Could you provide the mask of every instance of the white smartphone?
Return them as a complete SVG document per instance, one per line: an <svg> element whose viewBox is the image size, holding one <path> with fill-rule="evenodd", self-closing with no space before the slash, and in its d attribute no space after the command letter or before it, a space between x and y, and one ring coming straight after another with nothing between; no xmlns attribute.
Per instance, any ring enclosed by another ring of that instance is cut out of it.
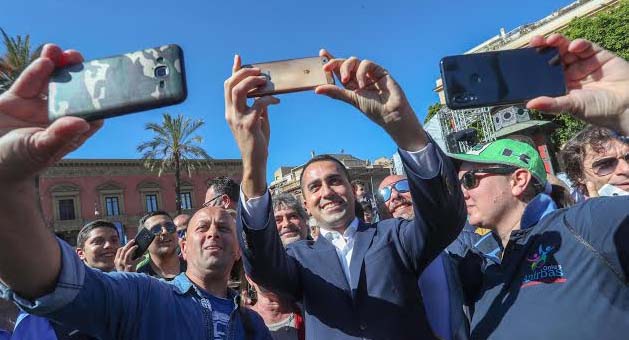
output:
<svg viewBox="0 0 629 340"><path fill-rule="evenodd" d="M620 196L629 195L629 192L623 190L614 186L609 184L606 184L600 188L598 192L599 196Z"/></svg>

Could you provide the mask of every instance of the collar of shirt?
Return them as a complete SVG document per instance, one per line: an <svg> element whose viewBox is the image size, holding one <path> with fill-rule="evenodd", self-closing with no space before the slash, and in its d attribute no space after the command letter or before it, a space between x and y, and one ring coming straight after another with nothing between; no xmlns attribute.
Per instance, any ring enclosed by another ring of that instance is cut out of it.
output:
<svg viewBox="0 0 629 340"><path fill-rule="evenodd" d="M206 292L199 287L194 284L190 280L184 272L182 272L171 281L166 283L169 283L173 286L176 293L180 295L184 295L192 290L201 298L203 294L210 295L212 294ZM227 299L232 299L237 307L239 306L240 300L240 295L233 290L227 287Z"/></svg>
<svg viewBox="0 0 629 340"><path fill-rule="evenodd" d="M539 193L534 199L529 202L524 211L520 224L520 229L526 229L538 223L538 221L553 211L557 210L557 206L553 200L549 195L543 193Z"/></svg>
<svg viewBox="0 0 629 340"><path fill-rule="evenodd" d="M330 241L337 249L342 250L352 242L357 231L359 220L355 217L346 229L342 236L337 230L327 230L322 228L320 231L321 235Z"/></svg>

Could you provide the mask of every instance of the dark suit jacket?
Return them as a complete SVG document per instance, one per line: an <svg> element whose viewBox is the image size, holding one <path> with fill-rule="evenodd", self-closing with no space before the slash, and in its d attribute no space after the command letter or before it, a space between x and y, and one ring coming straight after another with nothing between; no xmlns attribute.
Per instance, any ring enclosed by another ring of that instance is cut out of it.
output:
<svg viewBox="0 0 629 340"><path fill-rule="evenodd" d="M414 202L421 202L414 207L416 217L413 221L390 219L373 224L359 224L355 239L350 268L351 282L347 282L334 246L323 236L314 241L301 241L291 244L285 250L279 238L270 204L265 226L248 227L242 213L242 206L239 206L238 231L244 257L245 270L255 282L276 292L285 294L302 303L304 309L307 339L346 339L359 338L382 339L435 339L428 324L417 282L419 276L426 266L457 237L463 226L466 218L463 199L453 166L437 147L442 166L438 175L430 179L423 179L405 165Z"/></svg>

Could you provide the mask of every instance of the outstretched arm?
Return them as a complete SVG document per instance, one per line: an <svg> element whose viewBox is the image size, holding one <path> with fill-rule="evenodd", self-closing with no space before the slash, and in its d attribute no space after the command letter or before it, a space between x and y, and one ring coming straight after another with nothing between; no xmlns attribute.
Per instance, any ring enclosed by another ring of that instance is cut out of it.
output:
<svg viewBox="0 0 629 340"><path fill-rule="evenodd" d="M24 298L37 298L49 292L55 287L61 264L61 258L59 246L52 233L47 229L41 212L37 203L39 199L35 187L35 176L76 148L100 128L102 122L89 124L82 119L71 117L60 118L48 126L47 94L48 80L55 67L81 62L83 57L76 51L63 51L58 47L50 44L45 46L40 57L25 70L8 91L0 95L0 188L0 217L0 258L11 261L0 261L0 281Z"/></svg>

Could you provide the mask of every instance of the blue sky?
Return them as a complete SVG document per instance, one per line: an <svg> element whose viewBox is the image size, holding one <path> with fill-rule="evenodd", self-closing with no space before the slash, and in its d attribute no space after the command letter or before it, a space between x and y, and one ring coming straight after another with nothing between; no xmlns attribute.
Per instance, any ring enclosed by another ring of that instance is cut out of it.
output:
<svg viewBox="0 0 629 340"><path fill-rule="evenodd" d="M88 60L170 43L178 43L185 51L189 93L187 101L179 105L111 119L106 122L105 127L81 148L67 157L74 158L137 158L136 146L151 136L144 129L145 123L160 120L163 112L204 119L205 125L200 134L204 137L203 147L213 158L239 158L240 154L224 120L223 82L229 75L234 53L241 54L245 63L312 56L323 46L337 56L356 56L373 60L386 67L404 89L419 118L423 120L428 106L439 100L432 90L439 74L438 61L445 55L459 54L497 34L502 26L508 31L520 25L535 21L572 2L568 0L501 1L497 0L469 1L298 1L162 1L124 1L33 0L4 2L0 18L0 26L11 35L30 34L34 46L46 42L55 42L63 47L80 50ZM297 165L306 162L312 150L318 153L336 153L343 150L360 158L369 159L392 155L396 148L387 135L348 105L309 92L279 96L282 103L271 108L270 115L272 133L269 160L269 176L280 165Z"/></svg>

